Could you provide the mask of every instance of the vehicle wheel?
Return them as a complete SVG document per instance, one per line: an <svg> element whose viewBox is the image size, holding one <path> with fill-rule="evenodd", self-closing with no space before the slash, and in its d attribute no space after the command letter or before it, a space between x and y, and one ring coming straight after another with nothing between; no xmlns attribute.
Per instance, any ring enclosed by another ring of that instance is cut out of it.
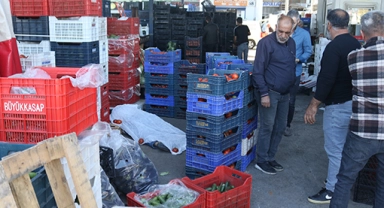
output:
<svg viewBox="0 0 384 208"><path fill-rule="evenodd" d="M255 48L256 44L255 40L251 39L249 39L248 48L251 49Z"/></svg>

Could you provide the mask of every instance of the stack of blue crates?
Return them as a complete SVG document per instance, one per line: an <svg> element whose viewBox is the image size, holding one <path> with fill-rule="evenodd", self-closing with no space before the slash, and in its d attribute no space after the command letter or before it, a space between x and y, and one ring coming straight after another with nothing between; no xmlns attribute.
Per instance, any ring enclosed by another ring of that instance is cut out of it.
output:
<svg viewBox="0 0 384 208"><path fill-rule="evenodd" d="M157 48L149 48L145 50L145 60L144 64L145 80L145 103L144 110L162 117L174 117L175 113L174 106L174 63L180 61L182 53L180 49L173 51L169 51L165 52L161 51Z"/></svg>
<svg viewBox="0 0 384 208"><path fill-rule="evenodd" d="M182 60L174 63L174 99L175 103L174 107L175 111L175 118L185 119L186 117L187 101L187 97L186 97L188 85L187 82L187 74L190 73L201 74L205 74L206 72L205 64L195 64L191 63L187 60Z"/></svg>
<svg viewBox="0 0 384 208"><path fill-rule="evenodd" d="M186 175L192 178L198 177L205 174L213 172L216 167L223 164L240 170L241 164L241 142L243 131L242 121L243 117L244 83L246 80L246 73L239 70L209 70L206 75L196 74L187 74L187 81L188 86L187 95L187 116L186 114L187 125L186 134L187 138L186 161ZM233 74L237 74L238 79L227 80L226 76Z"/></svg>
<svg viewBox="0 0 384 208"><path fill-rule="evenodd" d="M256 136L255 131L257 127L258 118L257 115L258 110L254 94L254 88L252 84L252 79L251 74L253 70L253 64L232 64L227 66L227 70L238 70L246 72L244 73L245 79L243 87L244 94L243 107L243 113L241 121L242 128L243 127L241 136L242 140L241 141L241 166L240 170L244 171L251 162L255 159L256 153Z"/></svg>

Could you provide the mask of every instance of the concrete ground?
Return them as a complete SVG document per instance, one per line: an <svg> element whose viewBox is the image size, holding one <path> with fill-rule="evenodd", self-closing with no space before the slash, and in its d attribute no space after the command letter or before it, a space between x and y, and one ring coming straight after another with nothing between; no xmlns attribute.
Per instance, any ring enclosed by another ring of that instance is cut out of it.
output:
<svg viewBox="0 0 384 208"><path fill-rule="evenodd" d="M323 183L326 178L328 160L323 147L324 143L322 125L322 117L323 111L319 110L316 123L313 125L306 125L303 120L303 116L312 96L300 94L297 96L295 117L292 123L293 136L289 137L284 137L279 147L276 160L284 166L284 171L279 172L275 175L267 175L254 168L255 162L251 163L245 171L253 176L252 182L251 205L252 208L324 208L329 205L318 205L312 204L307 201L307 197L317 193L324 185ZM174 156L167 152L151 148L147 146L142 146L143 150L155 165L159 173L164 172L169 172L169 174L164 176L159 176L159 183L162 184L168 183L172 179L185 177L185 151L180 155ZM186 126L186 121L182 119L178 119L165 118L163 119L185 132ZM365 208L370 206L360 204L350 201L349 208ZM255 50L250 50L250 54L249 61L254 58Z"/></svg>

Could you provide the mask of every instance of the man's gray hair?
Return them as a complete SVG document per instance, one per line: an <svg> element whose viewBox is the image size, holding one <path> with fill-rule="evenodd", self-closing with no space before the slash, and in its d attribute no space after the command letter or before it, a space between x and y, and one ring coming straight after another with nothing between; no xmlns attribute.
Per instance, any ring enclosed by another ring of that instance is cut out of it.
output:
<svg viewBox="0 0 384 208"><path fill-rule="evenodd" d="M292 18L294 18L294 17L299 20L300 19L300 15L298 11L294 9L290 10L287 14L287 16L288 16Z"/></svg>
<svg viewBox="0 0 384 208"><path fill-rule="evenodd" d="M384 34L384 12L380 11L370 11L362 16L361 19L361 30L368 36L370 36L376 34Z"/></svg>

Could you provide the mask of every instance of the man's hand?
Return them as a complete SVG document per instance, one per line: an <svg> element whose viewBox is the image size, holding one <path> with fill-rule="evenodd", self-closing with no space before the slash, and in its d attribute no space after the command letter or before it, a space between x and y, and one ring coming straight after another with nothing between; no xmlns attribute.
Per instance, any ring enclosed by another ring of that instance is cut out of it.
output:
<svg viewBox="0 0 384 208"><path fill-rule="evenodd" d="M318 109L318 107L321 103L322 102L314 98L312 98L311 102L308 107L304 116L304 120L306 124L314 124L316 121L315 117L317 113Z"/></svg>
<svg viewBox="0 0 384 208"><path fill-rule="evenodd" d="M261 98L261 104L262 106L267 108L270 107L270 98L268 95Z"/></svg>

